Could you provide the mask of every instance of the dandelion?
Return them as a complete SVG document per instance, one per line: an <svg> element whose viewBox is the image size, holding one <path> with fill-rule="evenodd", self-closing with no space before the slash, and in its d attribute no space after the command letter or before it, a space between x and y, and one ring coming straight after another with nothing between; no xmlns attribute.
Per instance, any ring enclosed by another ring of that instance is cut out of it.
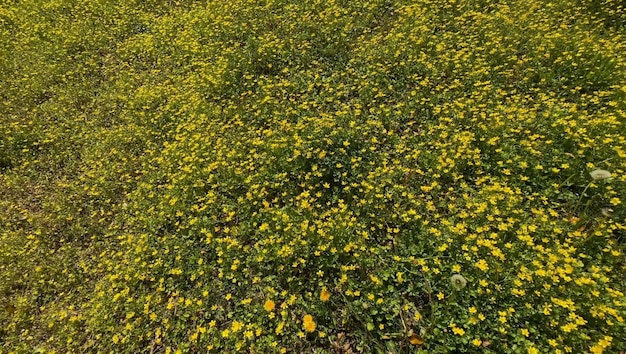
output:
<svg viewBox="0 0 626 354"><path fill-rule="evenodd" d="M264 305L264 309L268 312L272 312L275 308L275 302L271 300L268 299L265 303Z"/></svg>
<svg viewBox="0 0 626 354"><path fill-rule="evenodd" d="M308 314L306 314L303 318L303 326L306 332L314 332L316 328L316 324L314 321L312 316Z"/></svg>
<svg viewBox="0 0 626 354"><path fill-rule="evenodd" d="M454 289L459 290L463 289L467 284L467 283L466 279L461 275L459 274L455 274L451 276L450 280L451 284Z"/></svg>
<svg viewBox="0 0 626 354"><path fill-rule="evenodd" d="M330 298L330 294L325 287L323 288L322 289L320 295L320 300L324 302L328 301Z"/></svg>
<svg viewBox="0 0 626 354"><path fill-rule="evenodd" d="M610 172L606 170L600 169L596 169L590 173L590 176L595 180L599 180L608 179L612 176Z"/></svg>

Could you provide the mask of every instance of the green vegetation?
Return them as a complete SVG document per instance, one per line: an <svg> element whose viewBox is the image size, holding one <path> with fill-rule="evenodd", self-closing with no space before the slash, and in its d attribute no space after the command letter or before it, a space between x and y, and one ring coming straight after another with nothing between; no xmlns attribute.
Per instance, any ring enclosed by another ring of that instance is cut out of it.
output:
<svg viewBox="0 0 626 354"><path fill-rule="evenodd" d="M0 10L0 352L115 353L239 352L394 353L616 353L626 350L626 128L626 10L620 0L354 0L307 1L267 0L166 1L150 0L4 0Z"/></svg>

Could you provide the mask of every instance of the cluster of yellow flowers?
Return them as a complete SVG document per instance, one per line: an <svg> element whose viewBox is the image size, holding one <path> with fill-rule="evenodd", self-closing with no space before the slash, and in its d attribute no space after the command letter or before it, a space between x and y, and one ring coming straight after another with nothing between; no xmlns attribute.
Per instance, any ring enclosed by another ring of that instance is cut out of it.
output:
<svg viewBox="0 0 626 354"><path fill-rule="evenodd" d="M0 352L319 352L491 351L540 353L615 352L626 350L626 302L625 263L626 199L626 9L616 0L585 2L538 0L491 2L480 0L423 0L203 1L23 0L0 5L0 278Z"/></svg>

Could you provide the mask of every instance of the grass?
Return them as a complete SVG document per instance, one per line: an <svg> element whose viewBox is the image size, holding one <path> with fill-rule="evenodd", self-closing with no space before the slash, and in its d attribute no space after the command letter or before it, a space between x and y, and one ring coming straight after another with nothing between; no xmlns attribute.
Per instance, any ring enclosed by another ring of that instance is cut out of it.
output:
<svg viewBox="0 0 626 354"><path fill-rule="evenodd" d="M579 1L381 0L292 2L288 1L95 1L6 1L0 7L0 281L0 353L63 352L162 353L192 352L431 353L617 353L626 350L625 211L626 183L626 51L624 6L617 0Z"/></svg>

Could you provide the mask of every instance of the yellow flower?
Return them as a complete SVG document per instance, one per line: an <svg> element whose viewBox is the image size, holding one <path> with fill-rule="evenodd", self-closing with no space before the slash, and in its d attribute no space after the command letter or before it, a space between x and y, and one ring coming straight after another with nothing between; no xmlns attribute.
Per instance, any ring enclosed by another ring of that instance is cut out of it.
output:
<svg viewBox="0 0 626 354"><path fill-rule="evenodd" d="M590 348L591 353L596 354L602 354L606 348L608 348L611 344L613 338L610 336L606 336L602 339L598 342L598 343L591 347Z"/></svg>
<svg viewBox="0 0 626 354"><path fill-rule="evenodd" d="M482 341L479 339L474 339L472 342L472 344L476 346L480 346L482 345Z"/></svg>
<svg viewBox="0 0 626 354"><path fill-rule="evenodd" d="M268 299L265 303L264 305L264 309L269 312L273 311L275 309L275 305L274 301Z"/></svg>
<svg viewBox="0 0 626 354"><path fill-rule="evenodd" d="M464 329L457 327L452 327L452 329L453 333L459 335L459 336L463 336L465 333Z"/></svg>
<svg viewBox="0 0 626 354"><path fill-rule="evenodd" d="M311 332L315 331L316 327L316 323L314 321L312 316L308 314L303 317L303 326L306 332Z"/></svg>
<svg viewBox="0 0 626 354"><path fill-rule="evenodd" d="M275 331L276 334L281 334L283 331L285 323L281 321L276 328Z"/></svg>
<svg viewBox="0 0 626 354"><path fill-rule="evenodd" d="M238 321L233 321L232 326L232 331L233 333L238 332L242 327L243 329L243 323L242 323Z"/></svg>
<svg viewBox="0 0 626 354"><path fill-rule="evenodd" d="M320 300L324 302L328 301L330 298L330 294L327 290L326 287L323 287L320 294Z"/></svg>
<svg viewBox="0 0 626 354"><path fill-rule="evenodd" d="M485 271L489 269L489 267L487 263L484 259L482 259L477 262L476 262L475 266L480 269L480 270Z"/></svg>

